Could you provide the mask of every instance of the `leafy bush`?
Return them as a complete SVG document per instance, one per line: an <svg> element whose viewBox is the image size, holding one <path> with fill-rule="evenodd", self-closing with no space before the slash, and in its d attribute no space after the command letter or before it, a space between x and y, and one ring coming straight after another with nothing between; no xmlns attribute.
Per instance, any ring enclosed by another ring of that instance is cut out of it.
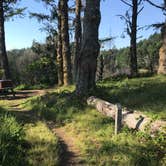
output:
<svg viewBox="0 0 166 166"><path fill-rule="evenodd" d="M29 90L31 88L27 85L25 84L21 84L14 89L16 90Z"/></svg>
<svg viewBox="0 0 166 166"><path fill-rule="evenodd" d="M65 92L65 91L61 93L56 93L56 92L51 94L47 94L44 96L39 97L31 99L27 104L31 105L32 106L32 110L36 111L36 114L40 117L45 119L54 121L59 124L67 122L71 120L75 114L76 114L83 110L85 105L82 103L80 99L68 92Z"/></svg>
<svg viewBox="0 0 166 166"><path fill-rule="evenodd" d="M24 151L22 147L23 140L24 134L22 127L17 123L15 118L13 116L7 115L1 115L0 118L0 165L5 166L15 166L22 165L23 161Z"/></svg>
<svg viewBox="0 0 166 166"><path fill-rule="evenodd" d="M2 69L0 69L0 79L2 79L4 72L4 70Z"/></svg>
<svg viewBox="0 0 166 166"><path fill-rule="evenodd" d="M21 84L19 85L14 89L17 90L27 90L40 89L47 89L49 86L45 84L40 84L32 86L32 85L25 84Z"/></svg>

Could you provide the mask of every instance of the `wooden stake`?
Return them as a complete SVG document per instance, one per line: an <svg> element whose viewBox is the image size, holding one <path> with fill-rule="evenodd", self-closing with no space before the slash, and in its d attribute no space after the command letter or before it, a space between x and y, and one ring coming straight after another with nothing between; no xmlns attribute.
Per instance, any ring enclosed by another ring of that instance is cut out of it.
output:
<svg viewBox="0 0 166 166"><path fill-rule="evenodd" d="M122 125L122 108L120 104L117 104L116 107L115 121L115 135L116 135L120 132Z"/></svg>

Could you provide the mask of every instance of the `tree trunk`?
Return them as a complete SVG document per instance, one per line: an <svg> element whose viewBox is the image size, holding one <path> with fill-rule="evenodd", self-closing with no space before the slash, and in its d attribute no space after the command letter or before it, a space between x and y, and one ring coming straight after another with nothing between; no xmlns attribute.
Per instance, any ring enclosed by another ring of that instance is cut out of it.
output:
<svg viewBox="0 0 166 166"><path fill-rule="evenodd" d="M69 38L69 34L68 30L69 32L68 17L68 0L60 0L61 8L61 31L62 37L61 35L62 39L62 48L63 64L63 79L64 85L68 85L71 84L72 80L71 67L71 56L70 49Z"/></svg>
<svg viewBox="0 0 166 166"><path fill-rule="evenodd" d="M98 31L101 17L100 14L100 0L86 0L86 4L84 16L83 27L83 34L81 50L80 55L78 61L78 74L76 84L76 92L78 95L82 95L84 94L95 87L95 80L97 64L97 58L99 53L100 47L99 41L98 38Z"/></svg>
<svg viewBox="0 0 166 166"><path fill-rule="evenodd" d="M166 23L162 28L161 32L162 36L162 42L163 40L162 45L162 46L159 51L159 63L158 74L166 74Z"/></svg>
<svg viewBox="0 0 166 166"><path fill-rule="evenodd" d="M75 14L76 18L75 19L75 50L74 65L74 80L76 81L77 74L78 68L78 59L81 47L82 30L81 23L81 12L82 4L81 0L76 0L76 5Z"/></svg>
<svg viewBox="0 0 166 166"><path fill-rule="evenodd" d="M104 61L102 53L99 57L99 64L100 62L99 69L99 81L102 81L103 79L104 65Z"/></svg>
<svg viewBox="0 0 166 166"><path fill-rule="evenodd" d="M132 11L132 17L131 34L130 38L131 36L130 45L130 69L131 75L132 77L137 76L138 72L137 65L137 20L138 12L137 14L138 10L138 0L132 0L132 6L133 4Z"/></svg>
<svg viewBox="0 0 166 166"><path fill-rule="evenodd" d="M59 86L63 85L63 64L62 49L62 43L61 28L61 11L60 0L58 3L58 36L57 51L57 68L58 80L58 84Z"/></svg>
<svg viewBox="0 0 166 166"><path fill-rule="evenodd" d="M154 134L159 131L166 132L164 129L166 126L166 122L161 120L158 120L154 121L150 118L143 114L143 113L135 111L130 111L126 109L124 110L123 108L122 117L122 123L130 128L142 131L146 131L148 128L150 132L150 134ZM89 97L87 101L88 105L94 106L97 110L98 111L105 115L114 119L115 119L115 117L117 109L117 105L115 105L101 99L94 97Z"/></svg>
<svg viewBox="0 0 166 166"><path fill-rule="evenodd" d="M159 51L159 63L158 74L166 74L166 21L165 19L165 24L163 26L161 30L162 44L162 46ZM166 0L164 0L164 6L166 9Z"/></svg>
<svg viewBox="0 0 166 166"><path fill-rule="evenodd" d="M0 56L1 66L4 71L4 79L9 79L10 77L10 75L9 68L7 55L5 41L5 37L4 22L4 15L3 4L3 0L1 0L0 3Z"/></svg>

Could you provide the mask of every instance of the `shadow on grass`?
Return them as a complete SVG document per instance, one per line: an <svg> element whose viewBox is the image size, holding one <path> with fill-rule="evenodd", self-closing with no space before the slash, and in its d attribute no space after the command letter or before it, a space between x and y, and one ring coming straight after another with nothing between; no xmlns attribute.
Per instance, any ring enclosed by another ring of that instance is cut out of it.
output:
<svg viewBox="0 0 166 166"><path fill-rule="evenodd" d="M17 91L15 92L15 96L12 95L14 94L9 94L7 93L2 95L1 93L0 96L0 100L16 100L25 99L33 96L36 95L37 91L33 90L26 90L22 91Z"/></svg>
<svg viewBox="0 0 166 166"><path fill-rule="evenodd" d="M1 155L1 149L4 147L8 147L10 144L11 148L8 152L7 149L5 151L6 154L7 152L8 158L4 161L5 165L11 166L15 166L14 162L12 161L13 159L19 163L15 165L27 165L25 166L35 165L58 165L58 164L60 160L59 156L61 152L60 148L60 144L58 140L52 133L48 128L46 124L39 119L36 114L32 111L25 111L23 112L19 111L7 110L3 108L0 107L0 117L3 116L12 117L17 125L20 129L24 133L21 139L16 135L18 137L18 141L14 138L10 138L10 135L1 135L4 133L8 133L12 132L14 133L17 128L15 129L13 125L12 124L11 128L9 132L5 126L4 127L4 132L0 131L0 142L3 143L2 139L5 138L6 142L5 143L0 145L0 159L4 156L5 156L5 154ZM15 151L11 150L15 148L19 147L18 152L19 150L19 154L18 156L16 149ZM6 127L10 126L10 122L9 124L6 124ZM0 160L0 165L1 165L1 161Z"/></svg>
<svg viewBox="0 0 166 166"><path fill-rule="evenodd" d="M43 96L37 98L33 100L33 99L28 103L27 104L31 105L32 109L37 115L38 117L53 121L57 123L58 124L62 124L66 122L69 122L75 115L76 114L82 111L86 108L86 106L85 102L82 102L84 101L73 94L74 93L63 91L65 92L59 93L55 93L57 92L51 93L49 93Z"/></svg>
<svg viewBox="0 0 166 166"><path fill-rule="evenodd" d="M91 149L88 150L90 155L90 161L95 164L99 163L102 165L109 165L107 164L116 165L133 165L144 166L161 165L162 160L164 156L163 152L161 155L160 151L153 146L148 145L144 146L138 145L131 145L123 143L119 144L120 143L114 143L110 141L104 141L101 146L101 148L95 151L95 148Z"/></svg>

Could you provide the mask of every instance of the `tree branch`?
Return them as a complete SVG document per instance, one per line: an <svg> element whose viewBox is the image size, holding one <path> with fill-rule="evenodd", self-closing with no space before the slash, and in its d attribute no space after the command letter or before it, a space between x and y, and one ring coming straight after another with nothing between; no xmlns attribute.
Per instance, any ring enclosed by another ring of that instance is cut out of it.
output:
<svg viewBox="0 0 166 166"><path fill-rule="evenodd" d="M126 0L121 0L122 2L128 6L133 7L133 5L125 1Z"/></svg>
<svg viewBox="0 0 166 166"><path fill-rule="evenodd" d="M138 16L142 11L144 8L144 6L140 9L139 10L137 13Z"/></svg>
<svg viewBox="0 0 166 166"><path fill-rule="evenodd" d="M147 2L153 6L161 9L165 11L166 11L166 6L162 7L164 6L160 6L154 3L150 0L146 0Z"/></svg>

